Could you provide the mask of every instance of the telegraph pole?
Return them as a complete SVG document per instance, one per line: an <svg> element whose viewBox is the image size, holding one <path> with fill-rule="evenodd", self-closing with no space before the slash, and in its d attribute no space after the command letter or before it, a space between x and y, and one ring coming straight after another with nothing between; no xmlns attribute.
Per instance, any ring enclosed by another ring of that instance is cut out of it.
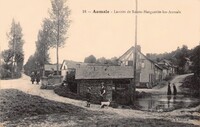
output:
<svg viewBox="0 0 200 127"><path fill-rule="evenodd" d="M134 87L133 88L134 94L133 98L134 96L134 102L136 99L135 93L136 91L136 82L137 84L136 79L137 69L136 71L137 67L136 69L137 57L137 14L138 8L137 3L138 5L138 0L136 0L136 8L135 21L135 44L134 57Z"/></svg>
<svg viewBox="0 0 200 127"><path fill-rule="evenodd" d="M133 79L131 87L131 100L133 105L135 105L135 103L134 103L136 100L136 93L135 95L136 91L136 77L137 71L136 70L137 56L137 15L138 7L137 6L138 2L139 1L135 0L135 7L136 11L135 16L135 41L133 51Z"/></svg>

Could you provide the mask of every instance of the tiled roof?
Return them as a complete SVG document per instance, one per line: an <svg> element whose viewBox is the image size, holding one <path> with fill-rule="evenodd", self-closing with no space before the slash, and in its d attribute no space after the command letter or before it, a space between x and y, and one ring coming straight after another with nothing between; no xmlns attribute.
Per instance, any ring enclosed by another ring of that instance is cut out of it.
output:
<svg viewBox="0 0 200 127"><path fill-rule="evenodd" d="M75 78L78 79L129 79L133 78L133 67L131 66L81 66L77 68L76 69L76 73Z"/></svg>

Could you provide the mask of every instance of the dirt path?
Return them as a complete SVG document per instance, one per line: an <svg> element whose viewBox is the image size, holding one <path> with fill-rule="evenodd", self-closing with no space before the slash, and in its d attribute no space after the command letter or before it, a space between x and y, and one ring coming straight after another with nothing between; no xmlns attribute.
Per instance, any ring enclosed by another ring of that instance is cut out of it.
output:
<svg viewBox="0 0 200 127"><path fill-rule="evenodd" d="M176 86L177 90L177 92L181 92L180 87L184 79L188 76L192 75L194 74L187 74L183 75L178 75L172 79L173 80L170 82L172 86L173 82ZM143 91L148 93L161 94L166 95L167 91L167 87L169 86L165 85L164 87L160 88L145 89L136 89L137 91L142 92Z"/></svg>
<svg viewBox="0 0 200 127"><path fill-rule="evenodd" d="M40 86L42 85L31 84L30 77L27 76L23 74L22 76L23 77L19 79L7 80L0 80L0 89L11 89L9 88L17 89L29 94L36 95L40 96L46 99L53 100L66 103L70 103L78 106L85 105L85 102L71 99L59 96L58 95L53 92L55 91L49 90L40 89Z"/></svg>
<svg viewBox="0 0 200 127"><path fill-rule="evenodd" d="M183 75L179 75L177 76L173 79L172 80L170 83L171 83L171 85L174 83L177 89L177 92L181 92L180 87L181 86L184 79L188 76L192 75L194 74L187 74ZM166 86L160 89L161 92L162 90L163 94L165 92L166 94L167 88L167 84Z"/></svg>
<svg viewBox="0 0 200 127"><path fill-rule="evenodd" d="M86 108L85 106L86 102L78 100L75 100L59 96L56 94L51 90L46 90L40 89L40 85L32 84L31 85L30 79L31 78L23 74L22 78L18 79L10 80L0 80L0 89L11 89L9 88L17 89L29 94L36 95L40 96L46 99L52 100L60 102L72 104L81 107ZM137 110L125 109L114 109L110 107L107 108L102 110L99 105L92 104L90 109L88 110L99 111L103 111L106 113L117 113L118 115L118 117L125 118L139 118L143 119L148 118L163 119L177 122L190 123L200 125L200 123L196 120L190 120L190 119L186 121L185 118L181 118L177 120L177 116L180 116L191 115L191 113L185 112L182 111L184 110L180 110L175 112L165 112L161 113L157 112L146 112ZM181 75L183 76L178 76L171 82L173 82L179 85L176 86L181 86L177 83L181 82L184 77L189 76L187 75ZM160 90L152 90L150 91L165 93L166 89L165 87ZM195 113L195 116L200 116L200 114L199 113Z"/></svg>

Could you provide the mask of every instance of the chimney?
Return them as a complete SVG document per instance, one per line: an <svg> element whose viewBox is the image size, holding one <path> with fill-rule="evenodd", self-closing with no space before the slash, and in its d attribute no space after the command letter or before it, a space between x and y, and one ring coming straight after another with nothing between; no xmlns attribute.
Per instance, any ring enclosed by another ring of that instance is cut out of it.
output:
<svg viewBox="0 0 200 127"><path fill-rule="evenodd" d="M137 45L136 48L140 53L141 51L141 46L139 45Z"/></svg>
<svg viewBox="0 0 200 127"><path fill-rule="evenodd" d="M148 52L146 55L147 58L150 58L151 56L150 52L149 54Z"/></svg>

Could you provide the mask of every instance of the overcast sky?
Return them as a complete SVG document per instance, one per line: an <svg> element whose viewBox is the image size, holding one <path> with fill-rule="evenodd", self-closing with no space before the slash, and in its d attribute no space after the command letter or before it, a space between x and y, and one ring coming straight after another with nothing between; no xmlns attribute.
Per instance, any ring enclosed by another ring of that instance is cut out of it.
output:
<svg viewBox="0 0 200 127"><path fill-rule="evenodd" d="M83 61L84 58L92 54L98 58L103 56L109 58L116 56L119 57L134 44L134 36L135 22L134 13L114 13L114 10L119 11L135 10L135 0L68 0L67 3L71 11L70 19L72 22L67 34L68 38L66 41L66 45L60 51L60 63L64 59L79 61ZM184 44L191 48L192 48L198 45L200 41L200 0L138 0L138 9L143 12L144 10L149 11L179 11L180 13L176 14L162 13L150 14L144 13L138 14L138 43L141 47L144 54L149 53L159 53L170 52L180 46L180 47ZM10 30L11 24L13 18L21 24L23 31L25 43L24 45L25 57L25 61L27 61L28 57L34 53L35 49L35 42L37 38L38 31L41 27L42 21L45 17L48 17L48 9L51 8L50 0L0 0L0 40L1 50L7 49L8 42L6 34ZM106 14L82 13L85 10L89 11L98 10L107 10L111 12ZM55 51L51 50L51 61L55 63Z"/></svg>

